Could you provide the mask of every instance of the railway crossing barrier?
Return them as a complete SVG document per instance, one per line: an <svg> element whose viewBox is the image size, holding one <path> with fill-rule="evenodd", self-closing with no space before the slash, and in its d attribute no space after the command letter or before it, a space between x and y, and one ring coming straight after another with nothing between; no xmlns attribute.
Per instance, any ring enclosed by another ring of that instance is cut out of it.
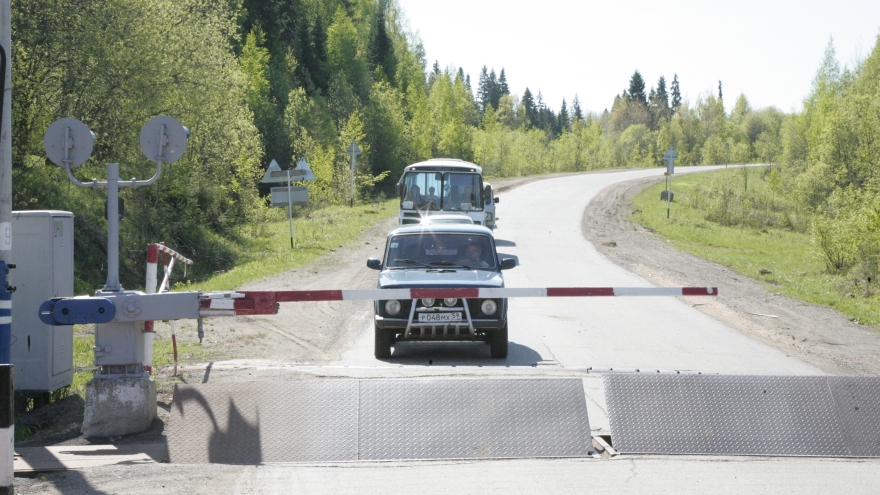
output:
<svg viewBox="0 0 880 495"><path fill-rule="evenodd" d="M91 297L55 298L44 302L39 309L41 321L49 325L95 324L95 363L99 371L86 387L83 433L86 437L116 436L143 431L149 427L156 415L156 385L150 376L153 320L197 319L201 338L202 318L208 316L232 316L248 314L276 314L279 302L330 300L371 300L395 298L562 297L665 295L717 295L716 288L599 288L477 289L455 288L348 291L341 290L323 291L234 292L216 293L188 292L166 293L169 274L175 260L188 261L180 255L158 247L151 251L147 272L147 293L124 290L119 281L119 222L122 214L119 188L146 186L158 180L163 167L181 158L186 148L189 131L171 116L159 116L149 121L141 131L140 146L147 158L156 164L155 174L147 180L119 180L119 163L107 163L107 181L79 181L71 171L86 162L92 153L95 136L83 122L70 118L61 119L51 124L44 137L44 148L51 161L65 170L70 181L82 188L107 188L106 214L108 223L107 260L108 271L106 285ZM173 255L157 292L151 293L156 283L158 250Z"/></svg>
<svg viewBox="0 0 880 495"><path fill-rule="evenodd" d="M52 325L92 323L112 328L127 328L132 325L141 332L143 322L157 320L198 319L200 328L203 317L276 314L280 302L352 300L381 300L395 298L442 298L559 297L679 296L716 296L719 290L713 287L675 288L626 287L494 288L450 288L435 288L364 290L318 290L284 291L168 292L149 294L130 291L111 295L100 290L96 296L52 299L42 304L40 317L43 322ZM102 433L110 430L116 435L139 432L147 428L150 410L155 414L155 385L150 389L136 389L137 384L114 385L116 393L106 407L97 401L90 404L92 408L103 413L99 426ZM141 356L137 363L143 363L143 338L133 342L117 341L122 345L112 350L123 355ZM109 374L118 368L107 367L96 352L96 364L102 367L102 374ZM123 408L119 405L132 394L143 400L135 401L129 400ZM126 416L111 425L111 419L116 416ZM104 351L98 345L96 340L96 351ZM128 372L134 375L139 370L135 369ZM87 410L85 420L91 419ZM131 381L130 375L121 378ZM88 431L84 422L84 434Z"/></svg>

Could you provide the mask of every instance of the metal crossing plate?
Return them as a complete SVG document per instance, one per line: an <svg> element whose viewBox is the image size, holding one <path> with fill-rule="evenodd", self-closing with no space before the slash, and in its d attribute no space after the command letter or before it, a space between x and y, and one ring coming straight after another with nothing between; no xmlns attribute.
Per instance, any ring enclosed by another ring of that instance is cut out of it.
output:
<svg viewBox="0 0 880 495"><path fill-rule="evenodd" d="M583 388L582 379L513 379L439 380L362 380L360 414L360 459L435 459L545 457L572 457L589 456L593 450Z"/></svg>
<svg viewBox="0 0 880 495"><path fill-rule="evenodd" d="M456 379L418 380L329 380L186 385L176 387L166 435L170 462L252 464L271 462L524 457L587 457L593 452L582 379Z"/></svg>
<svg viewBox="0 0 880 495"><path fill-rule="evenodd" d="M852 456L880 457L880 377L835 377L828 379L829 387L833 396L835 406L844 429L847 442Z"/></svg>
<svg viewBox="0 0 880 495"><path fill-rule="evenodd" d="M357 416L358 384L356 380L288 381L185 385L176 386L166 435L170 462L179 463L206 463L255 464L268 462L357 460Z"/></svg>
<svg viewBox="0 0 880 495"><path fill-rule="evenodd" d="M880 456L880 432L878 414L880 391L880 378L801 376L676 375L607 374L603 377L614 448L621 452L634 453L763 455L806 456Z"/></svg>

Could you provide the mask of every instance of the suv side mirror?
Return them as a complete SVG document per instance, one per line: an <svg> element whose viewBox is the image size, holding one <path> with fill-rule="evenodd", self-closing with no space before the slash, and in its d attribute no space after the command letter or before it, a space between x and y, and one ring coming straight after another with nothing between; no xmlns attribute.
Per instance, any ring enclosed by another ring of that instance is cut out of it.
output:
<svg viewBox="0 0 880 495"><path fill-rule="evenodd" d="M375 258L369 258L367 261L367 267L371 269L377 270L381 270L381 266L382 264L380 260Z"/></svg>
<svg viewBox="0 0 880 495"><path fill-rule="evenodd" d="M395 186L396 195L399 197L402 195L402 184L400 183L396 183Z"/></svg>
<svg viewBox="0 0 880 495"><path fill-rule="evenodd" d="M516 267L516 260L513 258L505 258L501 260L501 267L500 265L501 270L507 270Z"/></svg>
<svg viewBox="0 0 880 495"><path fill-rule="evenodd" d="M494 203L496 204L499 203L499 197L495 197L494 199Z"/></svg>

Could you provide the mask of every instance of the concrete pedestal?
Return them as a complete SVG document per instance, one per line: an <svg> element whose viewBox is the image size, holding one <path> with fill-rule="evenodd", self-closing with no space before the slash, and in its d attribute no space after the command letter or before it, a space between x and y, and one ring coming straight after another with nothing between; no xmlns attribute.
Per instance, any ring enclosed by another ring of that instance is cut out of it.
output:
<svg viewBox="0 0 880 495"><path fill-rule="evenodd" d="M145 431L150 427L157 414L157 391L155 383L147 373L137 375L96 375L86 386L85 410L82 431L85 438L119 436Z"/></svg>

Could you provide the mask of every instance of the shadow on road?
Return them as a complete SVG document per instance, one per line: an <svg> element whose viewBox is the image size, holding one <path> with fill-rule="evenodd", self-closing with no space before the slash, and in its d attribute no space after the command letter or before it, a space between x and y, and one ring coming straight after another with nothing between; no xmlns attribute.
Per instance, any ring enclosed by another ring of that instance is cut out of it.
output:
<svg viewBox="0 0 880 495"><path fill-rule="evenodd" d="M508 357L504 359L491 358L489 346L485 343L475 342L400 342L394 344L394 349L391 358L382 360L388 363L423 366L427 365L446 366L533 366L544 359L539 353L529 347L509 341Z"/></svg>

